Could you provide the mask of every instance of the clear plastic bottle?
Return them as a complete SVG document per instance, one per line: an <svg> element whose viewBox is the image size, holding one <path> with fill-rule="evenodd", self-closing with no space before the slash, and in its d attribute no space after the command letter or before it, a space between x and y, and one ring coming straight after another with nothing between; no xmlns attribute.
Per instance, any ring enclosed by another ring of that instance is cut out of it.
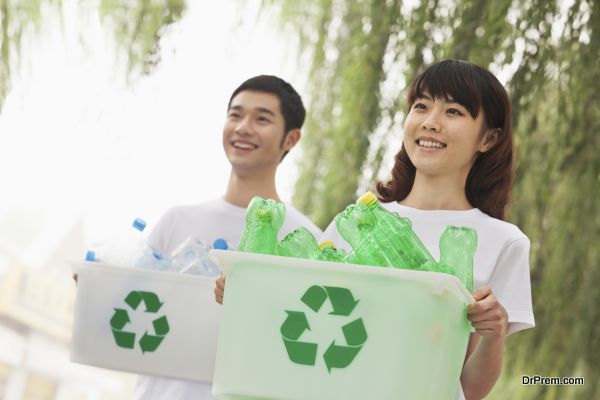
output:
<svg viewBox="0 0 600 400"><path fill-rule="evenodd" d="M287 235L278 245L278 254L282 256L310 259L319 259L320 255L320 251L316 240L310 231L303 227L299 227Z"/></svg>
<svg viewBox="0 0 600 400"><path fill-rule="evenodd" d="M171 266L170 271L175 272L206 276L216 276L220 274L220 268L208 257L208 253L211 247L200 240L189 236L185 241L180 244L170 255ZM223 239L219 238L214 241L212 248L216 248L224 250L228 250L228 243Z"/></svg>
<svg viewBox="0 0 600 400"><path fill-rule="evenodd" d="M440 268L439 272L445 272L450 273L458 277L470 293L473 289L473 260L477 244L477 234L475 230L471 228L465 227L447 226L440 239Z"/></svg>
<svg viewBox="0 0 600 400"><path fill-rule="evenodd" d="M335 220L337 229L345 240L353 247L354 261L361 264L368 265L390 267L396 267L401 265L400 256L382 230L378 227L376 218L369 208L366 204L359 203L349 205L345 210L336 216Z"/></svg>
<svg viewBox="0 0 600 400"><path fill-rule="evenodd" d="M86 254L86 261L96 261L115 266L126 267L137 267L156 270L164 270L168 269L168 261L158 252L149 246L142 234L146 226L146 222L140 218L135 218L132 224L132 229L112 235L111 240L104 242L95 243L92 247Z"/></svg>
<svg viewBox="0 0 600 400"><path fill-rule="evenodd" d="M367 192L356 201L366 205L372 211L376 218L379 227L389 239L399 254L401 262L397 267L402 268L429 271L435 271L437 263L412 229L412 225L409 219L401 217L394 213L391 213L381 206L376 196L371 192Z"/></svg>
<svg viewBox="0 0 600 400"><path fill-rule="evenodd" d="M347 260L348 254L342 249L337 249L332 241L325 241L319 245L320 251L320 259L326 261L336 262L343 263Z"/></svg>
<svg viewBox="0 0 600 400"><path fill-rule="evenodd" d="M256 196L251 201L246 212L246 223L237 251L275 255L277 254L277 239L278 233L283 224L285 216L285 206L278 202Z"/></svg>

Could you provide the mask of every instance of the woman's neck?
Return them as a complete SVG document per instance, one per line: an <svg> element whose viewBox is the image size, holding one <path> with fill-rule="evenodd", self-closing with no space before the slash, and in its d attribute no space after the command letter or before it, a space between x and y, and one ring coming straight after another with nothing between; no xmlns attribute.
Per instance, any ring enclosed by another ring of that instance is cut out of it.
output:
<svg viewBox="0 0 600 400"><path fill-rule="evenodd" d="M425 210L468 210L474 207L468 200L466 196L465 187L466 177L457 177L453 179L446 176L434 176L421 174L417 172L415 176L415 180L411 190L407 197L400 201L399 204L414 208Z"/></svg>

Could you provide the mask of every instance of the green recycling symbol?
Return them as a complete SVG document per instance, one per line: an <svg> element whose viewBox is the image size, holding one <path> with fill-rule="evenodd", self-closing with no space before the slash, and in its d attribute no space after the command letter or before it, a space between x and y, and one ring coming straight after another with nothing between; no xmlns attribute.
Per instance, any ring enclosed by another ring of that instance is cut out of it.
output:
<svg viewBox="0 0 600 400"><path fill-rule="evenodd" d="M315 366L318 343L304 342L299 340L305 330L310 330L309 322L304 312L286 310L287 317L280 329L289 359L295 363ZM361 317L341 327L347 344L336 344L334 339L322 356L329 372L334 368L342 369L350 365L366 341L367 333ZM328 314L335 316L350 316L359 300L355 300L350 290L346 288L312 285L302 296L301 301L317 314L328 298L334 310Z"/></svg>
<svg viewBox="0 0 600 400"><path fill-rule="evenodd" d="M124 348L131 349L135 347L136 333L123 330L130 321L128 311L122 308L114 308L115 311L110 321L113 335L117 346ZM169 325L166 316L162 316L152 321L155 334L149 334L147 329L138 342L143 353L155 351L169 331ZM143 300L145 307L145 312L150 313L157 313L163 304L155 293L144 291L131 291L126 297L124 301L131 309L135 311Z"/></svg>

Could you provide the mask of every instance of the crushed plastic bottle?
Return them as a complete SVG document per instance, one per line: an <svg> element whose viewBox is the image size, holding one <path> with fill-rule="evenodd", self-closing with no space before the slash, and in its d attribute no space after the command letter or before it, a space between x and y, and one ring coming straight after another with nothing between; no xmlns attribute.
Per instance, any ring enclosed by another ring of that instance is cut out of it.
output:
<svg viewBox="0 0 600 400"><path fill-rule="evenodd" d="M471 228L465 227L448 226L444 231L439 241L440 251L440 272L445 272L450 273L458 277L470 293L473 289L473 259L477 245L477 234L475 230Z"/></svg>
<svg viewBox="0 0 600 400"><path fill-rule="evenodd" d="M320 251L320 259L326 261L336 262L341 263L345 262L348 258L348 254L342 249L337 249L332 241L325 241L319 245Z"/></svg>
<svg viewBox="0 0 600 400"><path fill-rule="evenodd" d="M146 242L142 234L146 226L146 222L140 218L136 218L131 225L134 229L112 235L111 240L106 242L99 242L94 244L86 253L85 261L95 261L115 266L126 267L137 267L156 270L167 270L169 266L169 262L158 252L150 247Z"/></svg>
<svg viewBox="0 0 600 400"><path fill-rule="evenodd" d="M220 274L219 267L208 257L208 253L211 247L200 240L189 236L185 241L180 244L170 255L171 264L170 271L175 272L206 276L216 276ZM216 248L224 250L228 250L228 243L223 239L219 238L214 241L212 248Z"/></svg>
<svg viewBox="0 0 600 400"><path fill-rule="evenodd" d="M255 196L251 201L246 212L246 223L237 251L266 254L273 255L277 255L277 239L278 233L283 224L285 216L285 205L276 201Z"/></svg>
<svg viewBox="0 0 600 400"><path fill-rule="evenodd" d="M320 255L320 251L316 240L310 231L303 227L299 227L287 235L278 245L278 254L282 256L310 259L319 259Z"/></svg>
<svg viewBox="0 0 600 400"><path fill-rule="evenodd" d="M365 204L374 214L379 227L390 241L400 256L400 263L395 267L407 269L413 269L427 271L435 271L437 263L412 229L412 225L409 219L401 217L395 213L391 213L381 206L376 196L371 192L367 192L357 200L357 203Z"/></svg>
<svg viewBox="0 0 600 400"><path fill-rule="evenodd" d="M393 245L380 228L378 227L376 218L367 205L360 203L349 205L345 210L337 215L335 219L337 229L342 236L353 248L354 261L361 264L368 265L388 267L395 267L402 264L400 257Z"/></svg>

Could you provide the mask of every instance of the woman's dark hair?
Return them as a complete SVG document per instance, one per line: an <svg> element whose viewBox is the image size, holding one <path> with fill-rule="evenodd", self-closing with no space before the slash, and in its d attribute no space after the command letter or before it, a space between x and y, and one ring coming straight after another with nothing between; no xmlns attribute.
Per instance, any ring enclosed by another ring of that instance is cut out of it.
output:
<svg viewBox="0 0 600 400"><path fill-rule="evenodd" d="M454 60L445 60L430 66L414 80L409 90L407 100L407 109L410 110L415 100L427 92L431 97L447 100L451 99L465 107L474 119L482 110L484 118L483 125L484 130L498 129L497 141L488 151L479 154L470 170L466 181L465 190L468 201L483 212L495 218L504 219L506 206L508 202L513 178L512 112L509 98L504 88L494 75L487 70L469 62ZM376 186L380 200L384 202L401 201L410 193L415 179L415 167L409 158L403 145L400 151L396 156L391 179L377 182Z"/></svg>

